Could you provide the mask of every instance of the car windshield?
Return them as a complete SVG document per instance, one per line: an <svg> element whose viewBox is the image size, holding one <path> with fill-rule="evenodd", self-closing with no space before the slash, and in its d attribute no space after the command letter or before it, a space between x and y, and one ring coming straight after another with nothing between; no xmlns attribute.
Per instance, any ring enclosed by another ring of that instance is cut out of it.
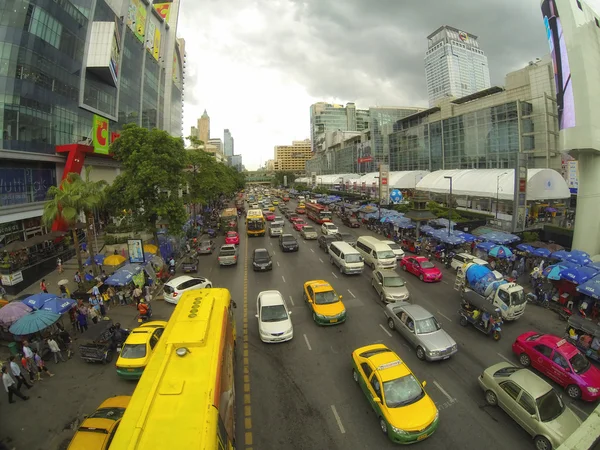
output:
<svg viewBox="0 0 600 450"><path fill-rule="evenodd" d="M509 306L516 306L524 304L526 300L523 289L519 291L511 293L511 305Z"/></svg>
<svg viewBox="0 0 600 450"><path fill-rule="evenodd" d="M362 261L362 259L360 255L356 254L347 254L345 258L346 262L351 263L357 263Z"/></svg>
<svg viewBox="0 0 600 450"><path fill-rule="evenodd" d="M398 277L385 277L384 280L384 286L389 287L402 287L405 285L405 281L402 278Z"/></svg>
<svg viewBox="0 0 600 450"><path fill-rule="evenodd" d="M386 259L395 258L395 254L390 250L387 250L383 251L377 252L377 258L380 259Z"/></svg>
<svg viewBox="0 0 600 450"><path fill-rule="evenodd" d="M263 229L263 223L262 219L249 219L247 223L247 226L249 230L259 230Z"/></svg>
<svg viewBox="0 0 600 450"><path fill-rule="evenodd" d="M270 259L269 258L269 254L265 251L259 251L255 252L255 260L259 261L260 260L262 261Z"/></svg>
<svg viewBox="0 0 600 450"><path fill-rule="evenodd" d="M146 344L129 344L125 343L122 348L120 355L121 358L132 359L142 358L146 356Z"/></svg>
<svg viewBox="0 0 600 450"><path fill-rule="evenodd" d="M423 261L425 262L420 262L420 266L424 269L428 269L436 267L434 265L434 264L428 261Z"/></svg>
<svg viewBox="0 0 600 450"><path fill-rule="evenodd" d="M275 305L271 306L266 306L262 307L261 312L261 318L262 322L277 322L282 321L287 319L288 317L287 311L283 305Z"/></svg>
<svg viewBox="0 0 600 450"><path fill-rule="evenodd" d="M90 419L102 419L117 420L121 419L125 411L125 408L114 407L102 408L97 410L87 418Z"/></svg>
<svg viewBox="0 0 600 450"><path fill-rule="evenodd" d="M326 224L326 228L331 230L336 229L338 228L335 225L331 224Z"/></svg>
<svg viewBox="0 0 600 450"><path fill-rule="evenodd" d="M338 295L333 290L331 291L321 292L317 292L315 295L315 303L319 305L326 304L335 303L339 301Z"/></svg>
<svg viewBox="0 0 600 450"><path fill-rule="evenodd" d="M401 249L400 245L399 245L396 243L388 243L387 245L393 250L399 250Z"/></svg>
<svg viewBox="0 0 600 450"><path fill-rule="evenodd" d="M590 365L589 361L582 354L578 352L569 360L572 367L575 373L580 374L585 372L589 369Z"/></svg>
<svg viewBox="0 0 600 450"><path fill-rule="evenodd" d="M271 228L282 228L283 224L278 222L275 222L271 224Z"/></svg>
<svg viewBox="0 0 600 450"><path fill-rule="evenodd" d="M421 385L413 375L409 373L409 375L389 381L383 383L383 390L385 398L385 402L388 407L393 408L404 406L414 403L420 399L425 395Z"/></svg>
<svg viewBox="0 0 600 450"><path fill-rule="evenodd" d="M209 247L210 247L211 243L207 241L204 241L200 243L200 246L204 248Z"/></svg>
<svg viewBox="0 0 600 450"><path fill-rule="evenodd" d="M306 226L304 227L303 228L303 229L305 233L310 232L314 233L315 231L315 229L311 226Z"/></svg>
<svg viewBox="0 0 600 450"><path fill-rule="evenodd" d="M295 238L292 236L283 236L282 240L285 242L295 242Z"/></svg>
<svg viewBox="0 0 600 450"><path fill-rule="evenodd" d="M426 319L416 321L416 334L426 334L435 332L441 329L441 327L435 318L433 316Z"/></svg>
<svg viewBox="0 0 600 450"><path fill-rule="evenodd" d="M237 233L232 232L228 232L227 237L232 238L237 237Z"/></svg>
<svg viewBox="0 0 600 450"><path fill-rule="evenodd" d="M327 211L321 211L320 213L320 217L323 219L330 219L332 216L331 212Z"/></svg>
<svg viewBox="0 0 600 450"><path fill-rule="evenodd" d="M540 419L543 422L548 422L554 420L560 416L563 412L565 410L565 406L560 397L552 388L547 393L540 397L536 399L536 403L539 411Z"/></svg>

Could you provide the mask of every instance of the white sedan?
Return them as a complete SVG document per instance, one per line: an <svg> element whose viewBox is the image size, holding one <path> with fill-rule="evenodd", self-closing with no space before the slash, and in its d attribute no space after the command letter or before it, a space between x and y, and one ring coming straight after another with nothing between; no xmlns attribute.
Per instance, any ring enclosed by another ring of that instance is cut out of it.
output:
<svg viewBox="0 0 600 450"><path fill-rule="evenodd" d="M322 234L327 235L333 235L338 232L338 227L334 224L330 222L327 222L323 224L321 228Z"/></svg>
<svg viewBox="0 0 600 450"><path fill-rule="evenodd" d="M275 290L261 291L257 298L257 313L255 316L258 320L259 335L262 342L269 343L275 343L288 341L293 338L293 326L291 320L291 311L289 311L281 293Z"/></svg>

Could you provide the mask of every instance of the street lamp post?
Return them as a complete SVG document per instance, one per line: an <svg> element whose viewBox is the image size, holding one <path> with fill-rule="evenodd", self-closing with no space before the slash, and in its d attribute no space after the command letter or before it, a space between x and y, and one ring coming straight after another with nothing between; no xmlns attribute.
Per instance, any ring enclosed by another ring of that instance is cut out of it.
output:
<svg viewBox="0 0 600 450"><path fill-rule="evenodd" d="M451 217L452 219L452 196L453 180L452 176L444 176L444 178L449 180L450 185L449 186L449 190L448 209L449 213L448 220L449 220L448 227L448 236L450 236L451 232L452 222Z"/></svg>

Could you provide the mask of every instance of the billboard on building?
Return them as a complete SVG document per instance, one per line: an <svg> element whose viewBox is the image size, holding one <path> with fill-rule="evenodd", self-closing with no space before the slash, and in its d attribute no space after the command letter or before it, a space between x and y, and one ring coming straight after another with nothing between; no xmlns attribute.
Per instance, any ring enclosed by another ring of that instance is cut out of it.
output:
<svg viewBox="0 0 600 450"><path fill-rule="evenodd" d="M154 5L153 6L158 13L167 23L169 22L172 2L163 0L162 2L158 3L154 3Z"/></svg>
<svg viewBox="0 0 600 450"><path fill-rule="evenodd" d="M600 13L597 0L541 0L541 8L552 58L556 85L560 135L563 149L567 151L579 149L593 149L600 150L600 134L597 130L597 125L600 121L600 104L597 100L600 96L600 84L595 76L589 75L600 73Z"/></svg>
<svg viewBox="0 0 600 450"><path fill-rule="evenodd" d="M119 26L117 21L115 17L115 24L114 31L112 39L112 45L110 58L109 69L110 71L116 86L118 86L119 65L120 53L120 41Z"/></svg>
<svg viewBox="0 0 600 450"><path fill-rule="evenodd" d="M109 150L109 124L108 119L101 116L95 114L93 117L93 141L94 153L104 154L108 154Z"/></svg>
<svg viewBox="0 0 600 450"><path fill-rule="evenodd" d="M155 30L154 40L153 55L154 59L158 61L160 56L160 52L161 38L160 28L157 27Z"/></svg>
<svg viewBox="0 0 600 450"><path fill-rule="evenodd" d="M379 173L379 181L380 188L379 195L380 205L388 205L390 196L389 185L389 166L381 163Z"/></svg>
<svg viewBox="0 0 600 450"><path fill-rule="evenodd" d="M146 6L142 0L130 0L128 11L127 23L128 27L132 30L137 38L142 42L144 42L146 19Z"/></svg>
<svg viewBox="0 0 600 450"><path fill-rule="evenodd" d="M160 42L160 24L159 19L152 15L151 15L146 32L146 41L145 45L148 52L153 55L154 59L158 61L159 56Z"/></svg>

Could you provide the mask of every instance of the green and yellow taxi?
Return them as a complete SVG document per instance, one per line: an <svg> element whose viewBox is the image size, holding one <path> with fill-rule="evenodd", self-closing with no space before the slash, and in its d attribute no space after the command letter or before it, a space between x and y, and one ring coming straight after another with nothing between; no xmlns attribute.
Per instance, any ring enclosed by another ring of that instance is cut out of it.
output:
<svg viewBox="0 0 600 450"><path fill-rule="evenodd" d="M131 398L130 396L116 396L105 400L93 414L84 419L70 443L67 450L104 450L108 449L128 404Z"/></svg>
<svg viewBox="0 0 600 450"><path fill-rule="evenodd" d="M347 315L345 307L342 301L342 296L337 294L331 285L327 282L323 280L312 280L304 283L303 295L304 299L312 312L315 323L319 325L336 325L345 322Z"/></svg>
<svg viewBox="0 0 600 450"><path fill-rule="evenodd" d="M409 444L421 441L431 436L437 430L439 419L439 412L436 406L424 389L426 382L421 383L398 355L383 344L375 344L359 348L352 352L353 378L360 386L376 414L382 431L392 442L400 444Z"/></svg>
<svg viewBox="0 0 600 450"><path fill-rule="evenodd" d="M167 321L150 321L132 330L125 342L122 348L118 359L116 363L117 374L123 378L133 380L138 380L142 375L145 368L148 363L153 351L161 336L167 324Z"/></svg>
<svg viewBox="0 0 600 450"><path fill-rule="evenodd" d="M279 201L274 199L272 202L272 203L274 206L278 206L279 205Z"/></svg>

